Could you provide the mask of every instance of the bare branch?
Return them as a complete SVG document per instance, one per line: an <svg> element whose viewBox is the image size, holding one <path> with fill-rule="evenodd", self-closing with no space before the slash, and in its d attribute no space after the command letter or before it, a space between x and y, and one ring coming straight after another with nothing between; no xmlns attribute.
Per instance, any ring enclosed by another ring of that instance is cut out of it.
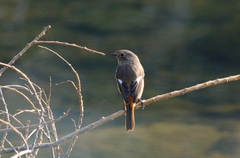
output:
<svg viewBox="0 0 240 158"><path fill-rule="evenodd" d="M55 41L36 41L35 44L43 44L41 43L50 44L57 44L69 46L78 48L82 49L95 53L102 55L105 55L105 53L101 52L91 49L90 49L86 47L80 46L78 45L65 42Z"/></svg>
<svg viewBox="0 0 240 158"><path fill-rule="evenodd" d="M56 119L52 120L48 122L43 123L42 125L51 124L51 123L59 121L68 115L70 111L70 109L68 110L64 113L65 114ZM15 129L20 130L22 130L32 128L36 128L34 127L38 126L38 124L33 124L35 125L31 125L22 127L15 127ZM0 129L0 132L10 131L14 129L11 128L8 128L4 129Z"/></svg>
<svg viewBox="0 0 240 158"><path fill-rule="evenodd" d="M72 141L67 151L64 156L64 158L68 158L69 157L72 150L78 138L78 136L75 136Z"/></svg>
<svg viewBox="0 0 240 158"><path fill-rule="evenodd" d="M6 138L3 139L13 148L13 149L12 153L13 152L19 153L18 152L14 147L12 143Z"/></svg>
<svg viewBox="0 0 240 158"><path fill-rule="evenodd" d="M86 126L63 137L57 141L50 143L36 144L35 149L38 148L47 148L56 146L63 143L72 138L73 138L78 135L84 133L105 123L115 119L116 118L124 114L126 112L123 110L121 110L107 117L102 117L101 119ZM13 152L14 150L14 149L18 151L26 150L25 146L19 146L21 147L10 148L2 149L0 150L0 154ZM32 148L31 144L29 147Z"/></svg>
<svg viewBox="0 0 240 158"><path fill-rule="evenodd" d="M226 82L236 81L240 79L240 75L234 75L236 76L231 76L214 80L209 81L186 88L179 90L178 90L168 93L162 95L158 95L149 99L148 99L143 102L145 106L146 105L147 105L160 100L164 100L169 98L178 96L183 95L187 93L201 89L208 87L218 85L216 84L228 83ZM138 103L135 109L139 109L137 108L142 107L142 103Z"/></svg>
<svg viewBox="0 0 240 158"><path fill-rule="evenodd" d="M27 150L28 148L29 150L29 146L28 143L27 143L25 138L24 137L21 132L20 132L12 125L8 122L4 121L5 120L0 119L0 122L6 125L11 126L9 127L13 129L13 131L14 131L21 137L25 144Z"/></svg>
<svg viewBox="0 0 240 158"><path fill-rule="evenodd" d="M20 152L11 157L12 158L18 158L23 155L25 155L32 152L30 151L32 150L24 150Z"/></svg>
<svg viewBox="0 0 240 158"><path fill-rule="evenodd" d="M18 90L14 88L12 88L9 86L0 86L0 88L3 88L11 90L16 92L23 96L31 105L34 110L38 110L37 109L30 99L29 100L29 96L28 98L25 94ZM30 90L26 88L28 91ZM22 85L22 87L23 87L23 86Z"/></svg>
<svg viewBox="0 0 240 158"><path fill-rule="evenodd" d="M7 102L6 104L5 99L3 95L2 88L0 88L0 96L2 101L4 105L6 116L7 122L10 122L10 117L9 116ZM1 147L4 147L4 145L6 138L8 134L8 132L5 132L3 136L3 138L2 142ZM9 128L9 125L6 125L6 128Z"/></svg>
<svg viewBox="0 0 240 158"><path fill-rule="evenodd" d="M23 78L26 79L26 80L31 88L33 92L34 95L38 101L38 103L42 111L44 111L44 109L41 102L41 99L38 94L34 86L31 81L26 74L22 72L22 71L18 69L14 66L11 66L11 65L0 62L0 65L2 65L6 67L8 67L14 70L21 75L22 75Z"/></svg>

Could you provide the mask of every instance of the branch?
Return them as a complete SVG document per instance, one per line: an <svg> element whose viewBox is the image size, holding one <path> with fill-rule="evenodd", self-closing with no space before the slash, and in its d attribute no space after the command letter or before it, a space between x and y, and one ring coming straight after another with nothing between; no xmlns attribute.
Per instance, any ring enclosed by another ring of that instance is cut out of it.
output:
<svg viewBox="0 0 240 158"><path fill-rule="evenodd" d="M39 144L34 147L34 149L39 148L46 148L53 147L65 142L70 139L82 133L86 133L86 132L103 124L110 121L111 120L113 120L118 117L124 114L126 112L123 110L121 110L107 117L103 117L99 120L95 122L90 124L85 127L71 133L63 137L57 141L51 143L47 143ZM2 149L0 150L0 154L13 152L14 150L14 149L18 151L26 150L25 146L19 146L21 147L10 148ZM29 144L29 148L32 148L31 144L30 146Z"/></svg>
<svg viewBox="0 0 240 158"><path fill-rule="evenodd" d="M21 75L28 83L31 88L32 92L37 100L40 107L43 112L44 110L44 109L41 102L41 99L36 90L33 84L33 82L31 82L30 78L24 73L20 70L18 69L14 66L0 62L0 65L2 65L6 67L8 67L12 69ZM30 88L29 89L30 91Z"/></svg>
<svg viewBox="0 0 240 158"><path fill-rule="evenodd" d="M160 100L164 100L169 98L178 96L201 89L208 87L218 85L216 84L221 84L233 81L236 81L240 79L240 73L239 75L231 76L214 80L212 80L193 86L179 90L178 90L161 95L158 95L149 99L148 99L143 102L145 106L146 105L147 105ZM142 107L142 103L138 103L135 109Z"/></svg>
<svg viewBox="0 0 240 158"><path fill-rule="evenodd" d="M54 122L60 121L61 120L67 116L68 116L68 115L70 111L70 109L69 109L65 112L64 113L64 114L56 119L54 119L52 120L41 124L42 126L45 125L50 124ZM36 127L37 125L38 127L38 124L34 124L32 125L20 127L13 127L18 130L22 130ZM11 128L7 128L3 129L0 129L0 132L10 131L14 130Z"/></svg>
<svg viewBox="0 0 240 158"><path fill-rule="evenodd" d="M105 53L101 52L91 49L90 49L86 47L80 46L78 45L65 42L55 41L35 41L35 44L43 44L41 43L50 44L58 44L63 45L70 46L82 49L95 53L102 55L105 55Z"/></svg>
<svg viewBox="0 0 240 158"><path fill-rule="evenodd" d="M152 103L158 101L185 94L190 92L194 91L219 84L225 83L233 81L236 81L240 79L240 75L234 75L236 76L232 76L214 80L209 81L190 87L168 93L162 95L158 95L154 97L148 99L144 101L144 105L147 105ZM53 147L65 142L66 141L80 134L85 133L88 131L93 129L105 123L115 119L116 118L124 114L125 114L125 110L121 110L117 112L106 117L102 117L101 119L86 126L69 134L54 142L50 143L37 144L34 148L42 148ZM15 150L19 151L26 150L26 147L24 146L19 146L21 147L2 149L0 150L0 154L12 152ZM136 105L136 109L137 109L142 106L142 103L141 102ZM29 146L30 148L32 147L30 146Z"/></svg>
<svg viewBox="0 0 240 158"><path fill-rule="evenodd" d="M23 96L31 105L34 110L38 110L28 97L23 93L20 91L14 88L10 88L15 86L13 85L8 85L10 86L7 85L5 86L0 86L0 88L3 88L11 90L16 92ZM22 86L23 89L24 87L24 89L29 91L30 93L31 91L25 87ZM19 85L18 87L20 87Z"/></svg>
<svg viewBox="0 0 240 158"><path fill-rule="evenodd" d="M25 146L23 147L27 148L24 150L28 149L27 150L29 149L28 144L26 140L22 134L22 133L17 130L13 125L8 122L4 121L5 120L0 119L0 122L6 125L11 126L9 127L13 129L13 131L14 131L21 137L23 142L24 142Z"/></svg>
<svg viewBox="0 0 240 158"><path fill-rule="evenodd" d="M18 158L22 156L23 155L27 155L25 154L31 153L31 150L25 150L21 152L16 154L10 158Z"/></svg>

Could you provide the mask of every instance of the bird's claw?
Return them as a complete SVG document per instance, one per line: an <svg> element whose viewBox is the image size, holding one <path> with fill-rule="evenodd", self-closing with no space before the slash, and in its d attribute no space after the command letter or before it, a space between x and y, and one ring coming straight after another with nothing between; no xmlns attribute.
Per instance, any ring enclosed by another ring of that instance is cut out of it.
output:
<svg viewBox="0 0 240 158"><path fill-rule="evenodd" d="M145 100L139 99L142 105L142 109L144 110L145 106L144 104Z"/></svg>

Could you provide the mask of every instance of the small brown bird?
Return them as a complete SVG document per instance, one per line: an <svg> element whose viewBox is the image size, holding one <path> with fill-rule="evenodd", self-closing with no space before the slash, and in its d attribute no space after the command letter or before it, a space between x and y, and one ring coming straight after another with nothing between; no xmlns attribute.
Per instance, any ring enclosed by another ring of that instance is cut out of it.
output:
<svg viewBox="0 0 240 158"><path fill-rule="evenodd" d="M137 56L132 52L128 50L119 50L114 53L111 53L111 55L116 56L117 60L118 60L118 64L116 72L116 77L118 89L122 96L124 100L125 107L126 113L126 130L129 131L133 131L135 127L135 123L134 108L138 99L140 99L142 95L144 87L144 79L145 73L144 75L144 70Z"/></svg>

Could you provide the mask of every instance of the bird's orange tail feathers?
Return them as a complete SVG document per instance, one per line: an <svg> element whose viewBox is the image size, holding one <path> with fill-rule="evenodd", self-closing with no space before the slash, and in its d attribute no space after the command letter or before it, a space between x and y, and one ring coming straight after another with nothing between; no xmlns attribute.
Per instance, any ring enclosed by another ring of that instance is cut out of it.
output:
<svg viewBox="0 0 240 158"><path fill-rule="evenodd" d="M134 109L135 103L133 101L133 96L131 95L129 96L129 100L130 102L129 103L125 103L126 109L126 130L129 131L133 131L135 127L135 122Z"/></svg>

